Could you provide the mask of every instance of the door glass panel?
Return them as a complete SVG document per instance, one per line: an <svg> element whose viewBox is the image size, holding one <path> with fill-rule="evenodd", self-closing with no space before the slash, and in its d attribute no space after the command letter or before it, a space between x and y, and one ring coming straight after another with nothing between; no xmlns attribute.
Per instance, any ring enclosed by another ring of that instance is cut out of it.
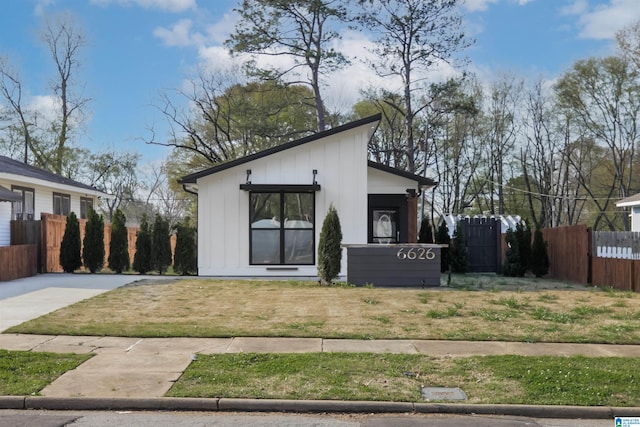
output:
<svg viewBox="0 0 640 427"><path fill-rule="evenodd" d="M373 243L387 244L396 243L397 241L397 217L398 213L397 210L391 209L375 209L372 213L372 217Z"/></svg>

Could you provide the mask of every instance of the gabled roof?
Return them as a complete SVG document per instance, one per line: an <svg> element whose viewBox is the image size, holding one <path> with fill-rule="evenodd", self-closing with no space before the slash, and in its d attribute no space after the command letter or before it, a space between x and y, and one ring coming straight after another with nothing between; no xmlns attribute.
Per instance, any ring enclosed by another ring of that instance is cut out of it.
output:
<svg viewBox="0 0 640 427"><path fill-rule="evenodd" d="M4 175L13 175L27 177L58 184L70 186L101 193L103 192L91 186L56 174L12 159L4 156L0 156L0 178Z"/></svg>
<svg viewBox="0 0 640 427"><path fill-rule="evenodd" d="M196 184L198 179L222 171L280 152L332 135L365 125L379 122L381 118L381 114L377 114L325 131L321 132L287 143L244 157L239 158L183 177L177 182L181 184ZM372 161L368 161L368 166L379 170L388 173L415 181L421 186L426 186L433 187L439 183L431 179L378 163Z"/></svg>
<svg viewBox="0 0 640 427"><path fill-rule="evenodd" d="M381 118L381 114L377 114L372 116L352 122L296 140L274 147L240 158L226 162L198 172L185 176L177 181L181 184L195 184L198 179L222 171L277 153L315 141L325 137L356 128L364 125L378 123Z"/></svg>

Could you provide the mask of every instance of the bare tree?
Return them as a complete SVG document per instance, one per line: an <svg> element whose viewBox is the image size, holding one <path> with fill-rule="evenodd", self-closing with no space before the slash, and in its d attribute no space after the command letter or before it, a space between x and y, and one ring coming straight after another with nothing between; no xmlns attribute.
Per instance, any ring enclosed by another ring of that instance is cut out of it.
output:
<svg viewBox="0 0 640 427"><path fill-rule="evenodd" d="M616 40L619 47L622 52L623 56L632 62L636 68L640 69L640 19L630 25L625 27L616 33Z"/></svg>
<svg viewBox="0 0 640 427"><path fill-rule="evenodd" d="M342 0L243 0L236 10L240 15L240 21L236 24L235 31L226 44L234 54L245 53L255 56L286 57L292 61L291 65L282 69L274 67L258 67L254 60L249 68L250 72L262 78L280 80L287 75L287 81L295 84L305 84L311 87L313 94L313 103L317 116L317 131L326 130L326 115L322 92L322 80L327 74L340 68L348 63L347 59L333 47L333 43L340 38L337 25L346 20L346 2Z"/></svg>
<svg viewBox="0 0 640 427"><path fill-rule="evenodd" d="M65 164L72 159L70 144L73 132L81 126L83 111L89 100L77 92L77 77L81 50L86 44L84 36L78 29L70 15L61 15L45 22L45 27L41 34L41 39L47 48L53 61L56 75L51 82L51 87L55 101L51 103L56 107L54 119L49 122L37 111L26 108L26 90L17 72L10 67L8 59L0 57L0 95L7 105L7 112L13 131L21 133L22 157L25 163L29 162L29 152L33 157L31 163L62 175L70 168Z"/></svg>
<svg viewBox="0 0 640 427"><path fill-rule="evenodd" d="M128 204L136 199L136 193L140 189L140 185L137 174L139 154L134 154L119 152L114 150L98 154L88 154L84 162L87 166L85 170L87 181L92 185L108 194L110 196L102 200L103 207L110 222L116 209L126 210Z"/></svg>
<svg viewBox="0 0 640 427"><path fill-rule="evenodd" d="M28 153L31 151L37 154L31 134L31 130L35 123L34 112L28 111L24 105L23 94L23 90L21 80L16 71L12 69L7 58L0 56L0 94L5 101L6 105L4 115L4 120L10 124L5 128L9 131L12 141L17 141L17 139L21 139L23 158L24 163L28 163ZM21 138L14 139L16 133L21 135ZM38 163L42 163L43 159L39 159Z"/></svg>
<svg viewBox="0 0 640 427"><path fill-rule="evenodd" d="M638 124L640 120L640 70L630 66L629 61L618 56L599 59L593 58L576 62L571 71L567 72L557 84L556 89L560 107L568 112L578 125L584 129L586 140L592 139L599 145L606 149L608 154L601 164L601 176L609 174L608 178L600 179L604 187L592 186L584 188L599 211L594 223L594 228L598 228L603 220L611 230L616 229L613 206L613 200L629 196L634 176L634 167L637 160L636 148L639 141Z"/></svg>
<svg viewBox="0 0 640 427"><path fill-rule="evenodd" d="M170 128L167 140L155 135L154 129L148 143L166 146L191 153L190 163L192 167L205 167L247 155L309 133L315 129L313 109L304 105L304 98L309 97L309 90L301 86L285 86L272 82L243 84L237 70L204 72L188 82L189 89L176 91L177 97L165 91L157 108L165 115ZM180 107L178 99L187 103L188 109Z"/></svg>
<svg viewBox="0 0 640 427"><path fill-rule="evenodd" d="M68 143L75 126L81 121L80 117L83 113L83 109L89 100L74 92L77 84L75 80L78 69L81 50L86 44L85 36L79 31L69 15L57 16L54 22L46 21L46 27L41 36L42 40L48 48L56 69L57 76L52 82L52 88L59 105L58 117L52 125L54 141L54 147L50 157L50 166L52 171L62 175L63 165L68 148Z"/></svg>
<svg viewBox="0 0 640 427"><path fill-rule="evenodd" d="M478 178L482 172L482 166L487 159L484 141L486 133L480 108L483 96L479 85L473 80L450 79L445 83L431 85L429 96L434 101L428 121L431 125L430 132L433 149L432 166L437 173L439 184L434 191L434 197L439 201L433 205L441 214L453 213L458 214L475 205L487 181Z"/></svg>
<svg viewBox="0 0 640 427"><path fill-rule="evenodd" d="M406 142L405 151L408 172L416 172L417 142L415 120L428 103L419 101L416 91L422 89L420 84L425 78L425 73L439 63L449 62L455 53L467 47L468 43L462 30L462 22L457 10L459 0L359 0L362 10L357 18L358 22L374 34L376 46L373 51L377 60L371 64L380 77L397 77L402 83L402 95L399 102L391 104L404 117Z"/></svg>
<svg viewBox="0 0 640 427"><path fill-rule="evenodd" d="M505 201L504 188L508 179L506 168L510 159L515 157L513 155L517 134L518 120L517 116L519 103L524 82L512 74L501 74L491 85L488 98L487 115L489 130L488 148L490 156L488 176L489 182L489 211L494 214L505 214Z"/></svg>

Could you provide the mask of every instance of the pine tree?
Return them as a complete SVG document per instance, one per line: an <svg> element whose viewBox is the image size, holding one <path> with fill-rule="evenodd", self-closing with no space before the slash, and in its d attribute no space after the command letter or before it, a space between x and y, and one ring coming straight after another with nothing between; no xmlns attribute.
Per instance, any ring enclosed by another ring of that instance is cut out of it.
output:
<svg viewBox="0 0 640 427"><path fill-rule="evenodd" d="M136 251L134 256L133 269L141 274L145 274L152 270L151 252L152 248L152 237L146 214L143 214L139 229L136 235Z"/></svg>
<svg viewBox="0 0 640 427"><path fill-rule="evenodd" d="M196 234L195 228L191 225L188 217L181 223L177 224L176 229L176 242L174 260L174 272L184 275L188 275L197 272L197 257Z"/></svg>
<svg viewBox="0 0 640 427"><path fill-rule="evenodd" d="M341 247L342 235L340 221L336 210L331 204L324 220L320 236L318 248L318 273L323 285L330 285L338 275L341 269L341 263L342 251Z"/></svg>
<svg viewBox="0 0 640 427"><path fill-rule="evenodd" d="M450 245L451 239L450 239L448 227L444 219L439 226L436 233L435 240L437 244ZM443 273L449 270L449 247L443 247L441 250L441 272Z"/></svg>
<svg viewBox="0 0 640 427"><path fill-rule="evenodd" d="M170 241L170 232L168 222L157 213L152 230L152 243L151 260L153 269L158 271L161 276L172 263L172 257Z"/></svg>
<svg viewBox="0 0 640 427"><path fill-rule="evenodd" d="M85 228L85 236L83 242L83 261L84 265L91 273L95 273L99 271L103 268L105 255L104 238L104 221L102 215L99 215L94 209L89 209L87 217L87 222Z"/></svg>
<svg viewBox="0 0 640 427"><path fill-rule="evenodd" d="M110 243L108 262L109 268L118 274L120 274L124 271L129 269L130 263L128 248L128 233L126 225L126 218L120 209L116 209L111 226Z"/></svg>
<svg viewBox="0 0 640 427"><path fill-rule="evenodd" d="M520 241L516 232L511 228L509 228L506 233L505 240L507 245L506 256L506 260L502 269L503 276L514 277L523 277L525 273L525 268L522 264L520 254Z"/></svg>
<svg viewBox="0 0 640 427"><path fill-rule="evenodd" d="M537 277L542 277L548 273L550 264L547 247L547 243L544 239L541 229L535 229L532 249L531 272Z"/></svg>
<svg viewBox="0 0 640 427"><path fill-rule="evenodd" d="M434 242L433 238L433 234L429 220L427 216L424 216L422 219L421 225L418 238L418 243L423 243L428 244Z"/></svg>
<svg viewBox="0 0 640 427"><path fill-rule="evenodd" d="M65 272L72 273L82 266L81 247L81 243L79 222L74 212L71 212L67 217L64 235L61 244L59 260L61 266Z"/></svg>
<svg viewBox="0 0 640 427"><path fill-rule="evenodd" d="M468 265L466 244L460 223L459 222L454 231L449 254L450 254L451 271L455 273L467 273L467 263Z"/></svg>

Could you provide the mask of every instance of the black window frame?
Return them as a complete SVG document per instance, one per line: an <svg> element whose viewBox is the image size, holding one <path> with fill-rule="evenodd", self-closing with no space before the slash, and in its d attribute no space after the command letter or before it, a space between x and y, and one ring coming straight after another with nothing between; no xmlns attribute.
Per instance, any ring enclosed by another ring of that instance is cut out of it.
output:
<svg viewBox="0 0 640 427"><path fill-rule="evenodd" d="M12 191L21 195L21 202L12 202L12 207L11 218L15 220L31 220L35 219L35 190L34 188L19 186L12 185ZM26 205L26 193L31 193L33 206L31 212L27 212ZM17 203L20 203L21 211L17 214L15 207Z"/></svg>
<svg viewBox="0 0 640 427"><path fill-rule="evenodd" d="M53 192L53 214L59 215L68 216L70 212L71 202L71 195L63 193ZM60 198L60 211L56 213L56 198Z"/></svg>
<svg viewBox="0 0 640 427"><path fill-rule="evenodd" d="M314 266L316 263L316 243L315 239L316 233L316 204L315 189L311 190L307 189L302 190L298 189L286 188L279 189L275 188L264 188L266 189L248 191L249 197L249 218L248 222L249 238L249 264L252 266L274 266L281 267ZM255 263L253 259L253 230L274 230L277 228L261 228L252 226L252 211L253 207L252 198L255 194L279 194L280 227L276 229L279 230L279 250L280 258L278 263L265 263L263 262ZM283 220L285 211L285 195L290 195L293 194L303 194L312 196L312 205L311 220L312 228L306 228L286 227L285 221ZM286 231L303 230L311 232L311 243L312 247L311 254L311 261L308 263L294 263L286 262Z"/></svg>

